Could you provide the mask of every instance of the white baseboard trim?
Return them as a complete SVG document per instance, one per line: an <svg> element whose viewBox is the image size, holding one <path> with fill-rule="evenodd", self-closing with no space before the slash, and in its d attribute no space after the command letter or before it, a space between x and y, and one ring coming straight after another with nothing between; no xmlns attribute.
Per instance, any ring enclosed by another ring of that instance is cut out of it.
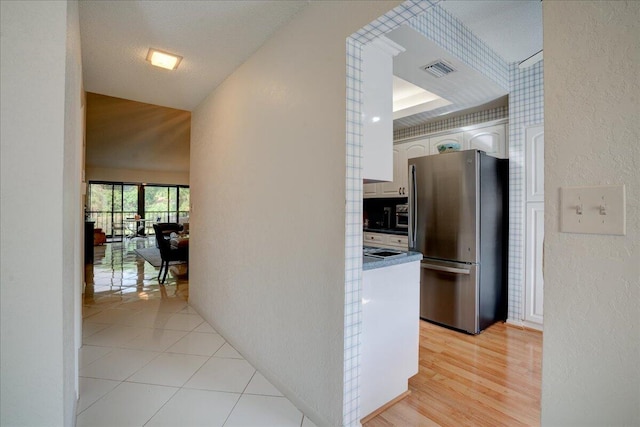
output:
<svg viewBox="0 0 640 427"><path fill-rule="evenodd" d="M541 324L531 322L523 320L517 319L507 319L506 322L507 323L516 327L536 330L542 332L543 330L543 325Z"/></svg>

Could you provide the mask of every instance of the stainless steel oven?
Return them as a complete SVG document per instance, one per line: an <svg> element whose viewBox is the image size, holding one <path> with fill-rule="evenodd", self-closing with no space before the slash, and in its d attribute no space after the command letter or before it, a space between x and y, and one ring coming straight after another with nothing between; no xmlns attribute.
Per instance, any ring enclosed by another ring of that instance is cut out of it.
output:
<svg viewBox="0 0 640 427"><path fill-rule="evenodd" d="M408 204L400 204L396 206L396 215L395 228L408 229L409 213Z"/></svg>

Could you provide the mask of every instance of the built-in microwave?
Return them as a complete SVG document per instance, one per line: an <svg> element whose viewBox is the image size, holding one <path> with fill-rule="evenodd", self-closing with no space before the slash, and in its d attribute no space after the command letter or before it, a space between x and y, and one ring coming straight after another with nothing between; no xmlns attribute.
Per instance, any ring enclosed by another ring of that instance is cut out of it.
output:
<svg viewBox="0 0 640 427"><path fill-rule="evenodd" d="M396 206L396 215L395 228L408 229L408 204L400 204Z"/></svg>

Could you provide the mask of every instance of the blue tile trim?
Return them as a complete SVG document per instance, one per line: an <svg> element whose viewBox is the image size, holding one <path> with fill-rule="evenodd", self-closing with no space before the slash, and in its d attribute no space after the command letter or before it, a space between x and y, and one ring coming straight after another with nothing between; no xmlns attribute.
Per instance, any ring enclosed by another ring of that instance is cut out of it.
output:
<svg viewBox="0 0 640 427"><path fill-rule="evenodd" d="M524 319L525 259L525 234L526 230L525 189L525 127L544 123L543 84L543 61L521 71L515 63L510 64L509 135L509 225L508 310L508 320L519 322Z"/></svg>
<svg viewBox="0 0 640 427"><path fill-rule="evenodd" d="M343 426L359 426L361 417L359 405L360 341L362 309L361 302L362 270L362 204L361 149L362 143L361 102L361 49L364 44L404 23L415 16L429 9L439 2L435 0L411 0L405 2L369 24L348 38L346 44L347 58L346 107L346 194L345 243L345 293L344 322L344 361Z"/></svg>

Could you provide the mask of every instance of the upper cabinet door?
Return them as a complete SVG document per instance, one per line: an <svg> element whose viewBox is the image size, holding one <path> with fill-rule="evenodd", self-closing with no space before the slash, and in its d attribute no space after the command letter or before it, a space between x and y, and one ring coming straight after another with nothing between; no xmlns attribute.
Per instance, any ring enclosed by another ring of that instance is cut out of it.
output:
<svg viewBox="0 0 640 427"><path fill-rule="evenodd" d="M464 143L465 149L477 149L485 152L489 155L499 158L507 158L506 147L506 136L505 125L497 125L464 132Z"/></svg>
<svg viewBox="0 0 640 427"><path fill-rule="evenodd" d="M394 174L391 153L393 142L393 118L392 114L393 90L393 57L405 49L386 38L382 36L362 47L362 111L363 131L362 149L363 165L362 178L377 181L392 181Z"/></svg>
<svg viewBox="0 0 640 427"><path fill-rule="evenodd" d="M544 128L542 124L536 126L528 127L525 132L526 156L526 202L544 201Z"/></svg>
<svg viewBox="0 0 640 427"><path fill-rule="evenodd" d="M389 182L382 182L378 184L379 194L384 197L397 197L406 196L406 184L407 178L406 173L407 167L405 153L401 146L402 145L395 145L392 150L393 154L393 181Z"/></svg>
<svg viewBox="0 0 640 427"><path fill-rule="evenodd" d="M363 186L363 198L368 198L377 196L378 188L377 190L378 184L374 183L364 183Z"/></svg>
<svg viewBox="0 0 640 427"><path fill-rule="evenodd" d="M460 132L455 133L429 138L429 154L439 154L438 147L439 145L449 143L456 143L460 145L461 149L466 149L463 145L463 134Z"/></svg>
<svg viewBox="0 0 640 427"><path fill-rule="evenodd" d="M430 139L426 138L422 140L413 141L408 143L403 144L406 155L406 160L427 155L429 155L429 140ZM405 165L405 169L407 169L408 165Z"/></svg>

